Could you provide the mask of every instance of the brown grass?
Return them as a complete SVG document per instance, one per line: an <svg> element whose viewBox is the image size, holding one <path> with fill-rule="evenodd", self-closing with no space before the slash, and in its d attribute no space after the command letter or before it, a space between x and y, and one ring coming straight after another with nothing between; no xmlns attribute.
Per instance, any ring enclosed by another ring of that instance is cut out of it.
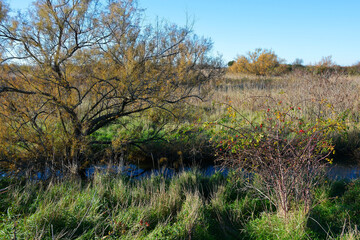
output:
<svg viewBox="0 0 360 240"><path fill-rule="evenodd" d="M360 118L360 76L349 76L342 74L332 74L314 75L309 73L298 71L287 75L275 77L261 77L245 74L234 74L228 73L222 79L212 86L212 92L206 101L202 102L199 100L191 100L192 104L211 110L211 118L214 119L222 113L225 107L220 105L226 103L243 112L254 112L263 110L270 107L274 107L280 103L302 108L304 111L308 111L309 115L334 114L338 114L348 110L351 116L353 121L358 122ZM322 101L332 106L332 112L322 112L326 110L318 106L320 101Z"/></svg>

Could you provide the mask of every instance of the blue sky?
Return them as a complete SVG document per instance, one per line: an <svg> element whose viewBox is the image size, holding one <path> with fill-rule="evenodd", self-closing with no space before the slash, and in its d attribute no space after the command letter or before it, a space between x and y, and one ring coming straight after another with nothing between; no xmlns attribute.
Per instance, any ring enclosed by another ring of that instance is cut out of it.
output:
<svg viewBox="0 0 360 240"><path fill-rule="evenodd" d="M333 60L340 65L352 65L360 60L360 0L304 0L300 1L282 0L149 0L138 0L140 7L145 9L146 21L155 22L156 17L181 25L186 23L187 18L194 22L194 32L199 35L211 38L214 43L213 53L222 55L225 62L235 59L238 55L242 55L257 48L264 48L271 49L280 57L291 63L297 58L303 59L305 64L318 62L322 57L331 55ZM12 8L22 8L27 6L32 0L8 0Z"/></svg>

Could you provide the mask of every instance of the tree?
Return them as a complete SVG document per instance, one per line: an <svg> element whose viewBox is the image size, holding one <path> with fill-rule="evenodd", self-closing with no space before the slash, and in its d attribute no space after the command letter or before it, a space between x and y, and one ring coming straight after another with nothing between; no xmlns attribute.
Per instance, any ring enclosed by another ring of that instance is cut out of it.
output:
<svg viewBox="0 0 360 240"><path fill-rule="evenodd" d="M229 61L227 65L229 66L227 67L231 67L235 62L236 61L233 60Z"/></svg>
<svg viewBox="0 0 360 240"><path fill-rule="evenodd" d="M0 1L0 23L2 23L5 19L7 15L8 9L8 8L5 3L4 3ZM2 60L2 53L4 50L2 45L0 45L0 63Z"/></svg>
<svg viewBox="0 0 360 240"><path fill-rule="evenodd" d="M0 22L7 16L8 8L5 3L1 2L0 3Z"/></svg>
<svg viewBox="0 0 360 240"><path fill-rule="evenodd" d="M296 58L292 64L293 65L298 66L302 66L304 62L303 59Z"/></svg>
<svg viewBox="0 0 360 240"><path fill-rule="evenodd" d="M331 56L322 57L322 58L319 62L315 64L316 66L329 67L333 67L337 64L332 60L332 56L330 55Z"/></svg>
<svg viewBox="0 0 360 240"><path fill-rule="evenodd" d="M336 64L332 59L332 56L325 56L327 57L322 57L322 59L318 62L316 63L312 66L310 66L310 70L314 73L313 74L321 75L326 78L328 78L332 75L341 72L341 68L338 66Z"/></svg>
<svg viewBox="0 0 360 240"><path fill-rule="evenodd" d="M141 25L142 11L133 0L119 1L111 0L105 5L95 0L36 0L26 15L5 18L0 27L0 38L7 51L1 68L0 97L1 104L0 131L7 131L0 136L2 160L12 169L31 165L38 170L46 164L55 170L62 165L73 167L75 172L80 172L86 161L86 150L90 143L88 137L103 127L113 123L119 118L155 108L169 110L170 105L191 97L201 97L204 93L201 86L208 81L218 76L221 70L219 60L207 56L212 45L210 41L192 34L188 27L180 28L175 25L164 25L156 27Z"/></svg>
<svg viewBox="0 0 360 240"><path fill-rule="evenodd" d="M253 52L248 52L247 56L240 56L233 65L229 67L229 71L235 73L247 73L264 76L265 75L270 75L277 74L281 63L283 60L279 59L277 55L273 51L265 49L258 48Z"/></svg>

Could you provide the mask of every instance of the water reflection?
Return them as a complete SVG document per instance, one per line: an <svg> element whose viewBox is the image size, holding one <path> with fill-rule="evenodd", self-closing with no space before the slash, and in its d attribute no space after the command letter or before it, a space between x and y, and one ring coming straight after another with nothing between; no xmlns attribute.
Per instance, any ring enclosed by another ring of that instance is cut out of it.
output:
<svg viewBox="0 0 360 240"><path fill-rule="evenodd" d="M87 169L87 176L90 177L96 172L94 171L104 172L109 171L113 173L122 174L136 179L152 175L159 176L159 175L170 178L179 172L184 171L189 171L193 169L192 167L185 167L178 169L168 168L164 167L159 169L143 169L133 164L125 166L115 166L111 167L107 166L100 166L92 167ZM348 180L356 179L360 177L360 166L354 165L346 165L336 164L328 167L327 174L329 178L334 180L345 179L350 179ZM222 172L222 174L226 176L229 170L212 165L208 165L210 166L194 167L205 176L211 176L217 172Z"/></svg>
<svg viewBox="0 0 360 240"><path fill-rule="evenodd" d="M360 167L357 165L345 165L335 164L337 165L330 166L327 174L330 179L338 180L341 179L350 179L350 180L359 178L360 176Z"/></svg>
<svg viewBox="0 0 360 240"><path fill-rule="evenodd" d="M144 177L148 177L152 175L159 176L163 176L169 178L173 177L177 173L183 171L191 171L194 167L184 167L177 169L163 167L159 169L143 169L133 164L125 166L114 166L110 167L106 165L102 166L95 166L91 167L86 170L86 176L91 178L95 172L110 172L116 174L123 174L129 177L137 179ZM227 176L228 170L212 165L209 166L195 167L198 171L205 176L211 176L217 172L221 172L223 174Z"/></svg>
<svg viewBox="0 0 360 240"><path fill-rule="evenodd" d="M91 178L95 172L109 172L115 174L122 174L132 178L137 179L144 177L149 177L150 175L163 176L169 178L173 176L177 173L183 171L189 171L195 168L193 167L183 167L178 169L163 167L159 169L147 169L141 168L133 164L129 164L131 165L113 166L104 165L100 166L93 166L86 169L86 177ZM335 164L328 167L327 176L331 179L335 180L346 179L350 180L360 178L360 165L355 165ZM199 172L205 176L211 176L217 172L221 172L225 177L228 173L228 170L212 165L202 166L195 167ZM30 178L34 180L42 180L50 178L55 176L59 178L63 178L63 174L59 170L55 174L48 171L46 171L41 173L39 172ZM5 172L0 172L0 178L8 176ZM22 177L26 177L25 175Z"/></svg>

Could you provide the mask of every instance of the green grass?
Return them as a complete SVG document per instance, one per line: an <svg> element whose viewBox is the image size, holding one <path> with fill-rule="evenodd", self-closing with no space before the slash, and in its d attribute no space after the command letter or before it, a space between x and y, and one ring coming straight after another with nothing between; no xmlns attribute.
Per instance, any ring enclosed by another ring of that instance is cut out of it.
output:
<svg viewBox="0 0 360 240"><path fill-rule="evenodd" d="M246 180L230 175L226 177L219 173L206 177L197 170L181 172L170 179L155 175L137 180L122 176L108 173L97 174L90 180L85 182L78 179L67 179L44 182L32 182L1 178L0 187L9 186L8 191L1 194L0 203L0 239L13 239L15 234L18 239L190 239L340 239L355 239L360 237L357 227L360 223L359 213L360 181L327 183L314 189L314 204L309 214L305 214L301 206L295 206L286 219L278 214L268 201L261 199L251 190L244 188Z"/></svg>

